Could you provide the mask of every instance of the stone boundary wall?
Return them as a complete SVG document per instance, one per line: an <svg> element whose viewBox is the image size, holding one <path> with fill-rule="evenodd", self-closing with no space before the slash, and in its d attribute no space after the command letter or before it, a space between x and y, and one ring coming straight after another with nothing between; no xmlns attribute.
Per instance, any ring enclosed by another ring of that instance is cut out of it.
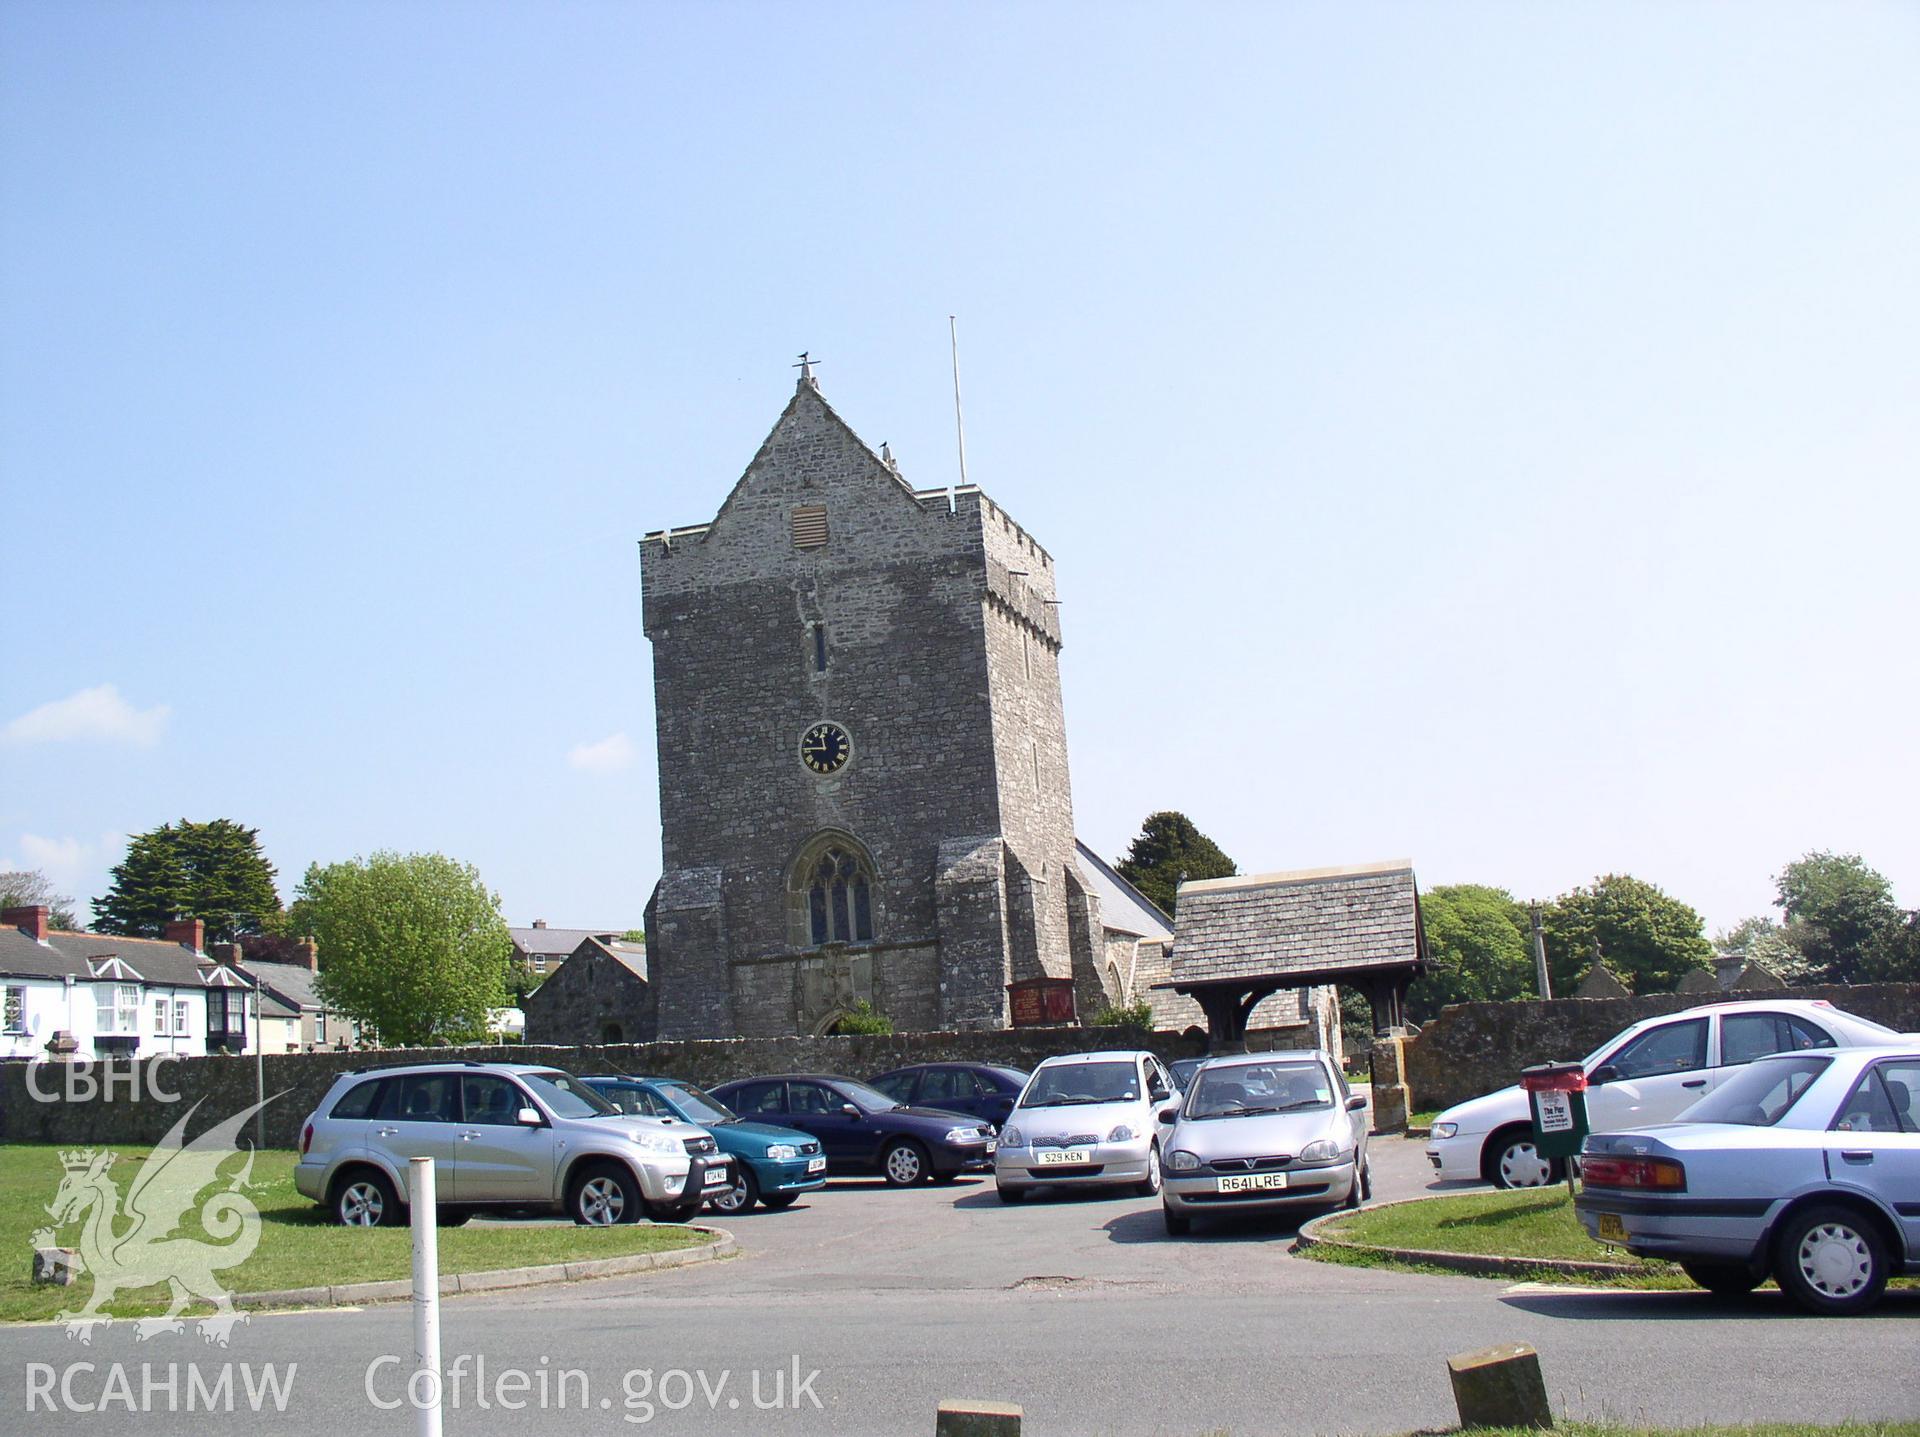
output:
<svg viewBox="0 0 1920 1437"><path fill-rule="evenodd" d="M865 1079L897 1067L935 1061L971 1061L1030 1069L1046 1057L1081 1051L1144 1046L1166 1061L1205 1053L1204 1039L1126 1029L1040 1028L882 1035L691 1040L593 1047L522 1045L268 1055L264 1060L267 1147L296 1147L301 1124L340 1073L418 1062L487 1061L548 1064L586 1075L623 1072L675 1076L706 1088L736 1078L792 1072L834 1073ZM110 1085L105 1063L71 1070L80 1097L69 1099L65 1065L11 1060L0 1062L0 1142L48 1142L74 1146L155 1143L196 1103L205 1105L188 1122L188 1138L255 1103L256 1058L213 1056L163 1062L151 1073L137 1060L129 1083L123 1063L115 1065ZM151 1095L155 1087L179 1101L160 1101ZM34 1090L57 1097L43 1102Z"/></svg>
<svg viewBox="0 0 1920 1437"><path fill-rule="evenodd" d="M1565 999L1474 1003L1448 1006L1405 1045L1408 1080L1415 1110L1436 1111L1516 1082L1521 1068L1541 1062L1579 1060L1626 1026L1646 1018L1709 1004L1736 1000L1823 999L1840 1008L1903 1032L1920 1032L1920 985L1892 983L1714 994L1668 994L1612 999Z"/></svg>

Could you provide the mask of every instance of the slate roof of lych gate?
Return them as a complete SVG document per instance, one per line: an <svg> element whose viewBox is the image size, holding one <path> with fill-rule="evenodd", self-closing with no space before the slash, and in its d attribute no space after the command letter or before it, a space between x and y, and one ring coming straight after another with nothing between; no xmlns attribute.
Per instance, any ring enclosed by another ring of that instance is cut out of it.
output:
<svg viewBox="0 0 1920 1437"><path fill-rule="evenodd" d="M1400 861L1182 883L1176 897L1176 935L1170 978L1177 984L1410 965L1423 956L1416 884L1410 861Z"/></svg>

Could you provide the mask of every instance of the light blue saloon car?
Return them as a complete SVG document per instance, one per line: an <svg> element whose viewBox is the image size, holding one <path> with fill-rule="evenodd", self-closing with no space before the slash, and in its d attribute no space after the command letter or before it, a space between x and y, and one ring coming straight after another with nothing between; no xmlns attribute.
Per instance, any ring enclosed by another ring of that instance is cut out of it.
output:
<svg viewBox="0 0 1920 1437"><path fill-rule="evenodd" d="M1589 1235L1642 1256L1676 1260L1696 1283L1722 1296L1750 1291L1771 1274L1796 1305L1817 1314L1851 1314L1874 1305L1891 1275L1920 1272L1920 1035L1898 1045L1776 1054L1753 1061L1672 1123L1629 1132L1593 1134L1584 1143L1576 1210Z"/></svg>

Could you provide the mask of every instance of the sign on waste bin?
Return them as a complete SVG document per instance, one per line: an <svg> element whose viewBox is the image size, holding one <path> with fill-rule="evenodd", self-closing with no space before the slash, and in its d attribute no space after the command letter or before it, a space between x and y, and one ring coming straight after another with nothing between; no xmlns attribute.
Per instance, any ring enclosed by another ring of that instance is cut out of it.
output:
<svg viewBox="0 0 1920 1437"><path fill-rule="evenodd" d="M1585 1097L1586 1079L1583 1066L1577 1062L1539 1065L1523 1069L1520 1084L1530 1099L1534 1145L1544 1159L1567 1159L1578 1155L1589 1128Z"/></svg>

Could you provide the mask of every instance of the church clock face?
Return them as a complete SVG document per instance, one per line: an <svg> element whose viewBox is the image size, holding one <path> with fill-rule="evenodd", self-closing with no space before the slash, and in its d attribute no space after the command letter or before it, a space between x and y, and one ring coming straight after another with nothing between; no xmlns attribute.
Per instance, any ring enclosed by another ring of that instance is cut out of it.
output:
<svg viewBox="0 0 1920 1437"><path fill-rule="evenodd" d="M801 739L799 751L803 764L815 774L830 775L844 767L851 755L851 741L845 730L835 723L825 722L812 726Z"/></svg>

